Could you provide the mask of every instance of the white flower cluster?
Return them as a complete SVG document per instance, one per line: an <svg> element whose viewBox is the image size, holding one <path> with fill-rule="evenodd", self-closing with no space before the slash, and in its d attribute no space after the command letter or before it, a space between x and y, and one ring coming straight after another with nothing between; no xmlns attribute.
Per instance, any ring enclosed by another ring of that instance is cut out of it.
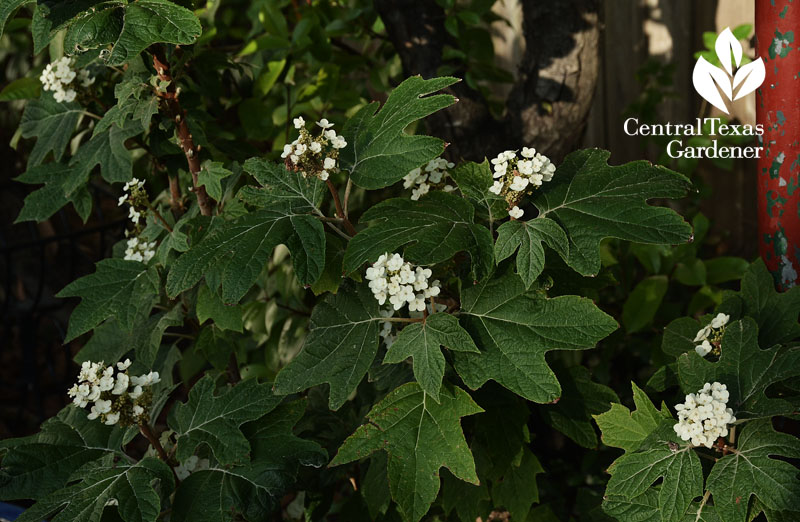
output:
<svg viewBox="0 0 800 522"><path fill-rule="evenodd" d="M123 188L123 194L118 201L119 207L127 202L130 206L128 216L134 225L134 229L132 232L126 230L126 234L129 238L127 242L124 259L134 261L147 263L155 254L155 250L157 243L155 241L149 242L138 237L143 228L140 224L142 217L147 211L147 207L149 203L148 197L146 192L143 188L145 181L134 178L126 183Z"/></svg>
<svg viewBox="0 0 800 522"><path fill-rule="evenodd" d="M731 408L726 408L729 395L726 385L718 382L705 384L699 392L686 395L684 403L675 406L678 416L679 422L674 425L674 430L683 441L690 441L693 446L704 446L710 449L718 438L728 436L728 425L736 421Z"/></svg>
<svg viewBox="0 0 800 522"><path fill-rule="evenodd" d="M321 129L320 134L315 138L305 129L305 120L301 117L293 119L294 127L300 131L300 136L290 144L285 145L281 157L285 160L287 168L300 171L304 176L313 175L323 181L328 180L330 173L338 171L338 151L347 145L346 140L332 129L333 124L326 119L319 120L317 124Z"/></svg>
<svg viewBox="0 0 800 522"><path fill-rule="evenodd" d="M712 352L716 355L720 355L720 343L724 332L725 326L729 321L730 316L720 312L709 324L697 332L694 342L699 344L696 345L695 350L702 358Z"/></svg>
<svg viewBox="0 0 800 522"><path fill-rule="evenodd" d="M412 264L404 261L403 257L396 253L391 255L385 252L366 272L366 279L370 281L369 286L380 305L384 305L387 299L395 311L400 310L406 303L410 312L425 310L425 299L439 295L440 291L439 280L428 282L433 272L429 269L420 267L414 268Z"/></svg>
<svg viewBox="0 0 800 522"><path fill-rule="evenodd" d="M127 240L127 247L125 251L124 259L146 263L155 255L156 242L140 241L138 237L133 237Z"/></svg>
<svg viewBox="0 0 800 522"><path fill-rule="evenodd" d="M134 178L126 183L123 188L124 193L118 200L118 206L121 206L126 203L130 204L129 217L134 224L137 225L141 217L141 212L137 211L135 207L138 198L143 192L144 181Z"/></svg>
<svg viewBox="0 0 800 522"><path fill-rule="evenodd" d="M153 395L148 388L160 381L158 372L152 372L138 376L129 376L127 371L132 361L127 359L116 364L116 375L114 365L106 367L103 362L95 363L88 361L83 363L76 383L67 391L74 405L80 408L85 408L93 402L88 415L89 420L100 419L104 424L111 425L119 423L124 426L137 424L144 417Z"/></svg>
<svg viewBox="0 0 800 522"><path fill-rule="evenodd" d="M58 102L71 102L75 100L77 93L74 88L73 82L77 77L82 87L86 88L94 83L95 78L90 76L88 70L84 69L76 73L74 69L74 62L73 58L67 57L63 57L47 65L40 76L40 80L45 91L53 91L54 99Z"/></svg>
<svg viewBox="0 0 800 522"><path fill-rule="evenodd" d="M455 186L448 182L448 177L447 170L455 167L454 163L450 162L443 158L435 158L423 167L419 167L412 170L404 177L404 188L408 189L412 187L412 192L411 199L416 201L422 196L428 193L431 188L439 188L446 192L451 192L455 190Z"/></svg>
<svg viewBox="0 0 800 522"><path fill-rule="evenodd" d="M555 165L545 156L536 152L534 148L523 147L518 159L516 151L508 150L500 153L496 158L492 159L494 184L488 190L494 194L504 196L509 206L509 215L515 219L519 219L525 213L518 206L525 194L530 193L547 181L551 181L556 169Z"/></svg>

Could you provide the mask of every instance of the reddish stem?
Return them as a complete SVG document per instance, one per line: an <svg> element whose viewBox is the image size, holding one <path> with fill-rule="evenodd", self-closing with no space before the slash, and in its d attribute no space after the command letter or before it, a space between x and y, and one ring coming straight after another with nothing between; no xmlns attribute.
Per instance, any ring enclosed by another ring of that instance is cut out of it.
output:
<svg viewBox="0 0 800 522"><path fill-rule="evenodd" d="M348 234L353 236L357 233L354 227L345 214L338 192L332 181L329 179L325 181L333 197L337 215L342 221Z"/></svg>
<svg viewBox="0 0 800 522"><path fill-rule="evenodd" d="M178 101L178 93L166 64L154 52L153 57L153 64L160 80L169 83L166 93L159 92L158 96L164 99L177 128L177 133L181 148L186 156L187 162L193 181L193 191L197 197L198 204L203 215L208 216L212 215L213 201L208 195L204 186L198 184L198 178L201 168L199 157L199 149L195 145L186 120L186 113Z"/></svg>

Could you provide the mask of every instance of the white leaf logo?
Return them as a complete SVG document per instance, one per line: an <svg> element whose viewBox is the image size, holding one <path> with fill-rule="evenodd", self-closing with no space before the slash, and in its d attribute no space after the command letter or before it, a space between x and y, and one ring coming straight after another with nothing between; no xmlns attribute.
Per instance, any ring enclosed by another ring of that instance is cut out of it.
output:
<svg viewBox="0 0 800 522"><path fill-rule="evenodd" d="M712 105L729 115L729 110L723 95L730 101L737 100L754 91L762 84L765 78L765 67L763 61L760 57L751 62L740 67L743 54L742 46L728 27L718 35L715 44L715 52L723 68L717 67L701 56L695 65L692 77L693 84L698 93Z"/></svg>

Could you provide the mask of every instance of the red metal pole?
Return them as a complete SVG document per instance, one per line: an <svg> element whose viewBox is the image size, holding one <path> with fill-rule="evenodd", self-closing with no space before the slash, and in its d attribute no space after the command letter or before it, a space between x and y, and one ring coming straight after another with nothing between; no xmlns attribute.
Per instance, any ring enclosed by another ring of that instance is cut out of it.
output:
<svg viewBox="0 0 800 522"><path fill-rule="evenodd" d="M764 125L763 144L764 148L758 163L758 237L760 254L774 278L779 289L786 290L800 283L798 276L800 272L800 143L800 52L798 42L800 27L800 3L789 0L756 0L755 22L756 34L756 53L765 61L766 75L765 81L757 91L757 123Z"/></svg>

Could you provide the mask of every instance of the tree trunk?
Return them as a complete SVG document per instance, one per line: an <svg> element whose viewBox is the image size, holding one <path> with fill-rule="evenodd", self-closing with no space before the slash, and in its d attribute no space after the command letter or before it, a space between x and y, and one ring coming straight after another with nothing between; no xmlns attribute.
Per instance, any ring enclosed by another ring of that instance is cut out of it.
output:
<svg viewBox="0 0 800 522"><path fill-rule="evenodd" d="M596 0L560 0L556 2L523 0L523 25L526 48L518 72L518 80L512 89L507 103L508 113L499 121L492 116L482 95L462 82L452 87L451 92L459 98L459 104L428 118L430 132L450 143L448 156L479 161L507 149L533 146L558 163L580 141L597 82L599 62L599 10ZM442 50L445 43L458 47L444 28L445 13L433 0L376 0L375 5L384 22L389 37L397 51L407 74L419 74L426 78L435 76L442 63Z"/></svg>

